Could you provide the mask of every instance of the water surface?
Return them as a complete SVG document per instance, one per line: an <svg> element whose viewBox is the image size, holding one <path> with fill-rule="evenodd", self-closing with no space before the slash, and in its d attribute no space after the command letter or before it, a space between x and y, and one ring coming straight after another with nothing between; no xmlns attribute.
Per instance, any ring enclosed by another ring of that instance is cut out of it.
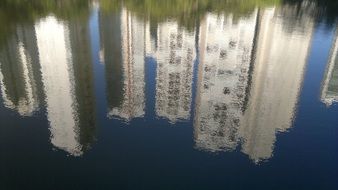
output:
<svg viewBox="0 0 338 190"><path fill-rule="evenodd" d="M175 0L161 1L104 0L96 1L72 0L21 2L6 0L0 3L0 77L1 100L0 107L0 189L213 189L338 189L338 103L338 29L336 19L338 4L333 1L290 1L286 0L242 1Z"/></svg>

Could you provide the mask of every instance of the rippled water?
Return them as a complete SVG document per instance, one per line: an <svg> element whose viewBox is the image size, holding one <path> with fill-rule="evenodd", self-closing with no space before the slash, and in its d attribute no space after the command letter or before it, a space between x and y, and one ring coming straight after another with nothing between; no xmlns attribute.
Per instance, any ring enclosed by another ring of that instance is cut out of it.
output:
<svg viewBox="0 0 338 190"><path fill-rule="evenodd" d="M33 2L4 0L0 5L0 75L1 98L0 111L0 189L233 189L324 189L331 190L338 189L338 64L338 31L336 15L338 4L334 1L284 1L280 0L252 1L219 1L197 0L178 1L116 0L86 1L82 0L62 1L37 0Z"/></svg>

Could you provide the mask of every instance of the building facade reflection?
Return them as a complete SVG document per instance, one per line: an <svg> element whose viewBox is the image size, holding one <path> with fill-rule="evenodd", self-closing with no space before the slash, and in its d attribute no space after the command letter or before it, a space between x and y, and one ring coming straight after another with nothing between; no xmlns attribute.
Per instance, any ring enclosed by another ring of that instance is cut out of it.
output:
<svg viewBox="0 0 338 190"><path fill-rule="evenodd" d="M110 80L114 83L118 83L117 87L118 92L121 92L121 86L122 84L123 97L121 93L114 97L109 97L112 101L117 100L117 104L111 103L108 115L110 117L120 118L126 121L130 121L131 119L144 116L145 110L145 81L144 77L145 55L145 39L144 37L146 29L146 24L133 15L125 9L123 9L120 16L120 32L117 34L121 34L121 45L120 50L122 54L121 57L122 67L113 73L122 71L122 74L117 74L117 77L122 77L122 83L118 82L113 82L114 79ZM105 57L105 63L109 64L113 64L109 57L106 61L106 59L109 55ZM104 49L104 51L111 51L118 46L110 44L110 46L115 46L110 49ZM114 91L115 87L109 87L106 89ZM106 73L110 78L111 73ZM107 68L108 69L113 65L108 65ZM110 41L102 43L112 43ZM111 54L111 52L107 52L106 54ZM105 37L104 33L102 37Z"/></svg>
<svg viewBox="0 0 338 190"><path fill-rule="evenodd" d="M166 22L158 25L157 28L156 43L154 51L151 53L157 61L156 82L155 112L158 117L167 118L170 122L174 123L180 120L186 120L190 118L190 115L192 96L193 62L195 58L195 32L189 32L179 27L177 22Z"/></svg>
<svg viewBox="0 0 338 190"><path fill-rule="evenodd" d="M311 44L314 23L306 13L298 15L296 10L271 8L263 10L259 9L250 16L234 22L230 16L222 16L208 15L202 20L200 28L199 51L199 59L200 63L198 75L196 105L194 125L195 148L213 152L234 150L240 141L242 152L248 155L254 162L269 159L272 155L277 132L283 132L292 126L307 60ZM285 24L289 22L300 22L303 24Z"/></svg>
<svg viewBox="0 0 338 190"><path fill-rule="evenodd" d="M5 44L0 51L0 82L3 100L6 107L17 111L21 116L31 116L34 112L38 110L41 103L41 85L39 82L40 79L37 47L35 42L36 38L34 28L29 25L21 25L16 27L16 32Z"/></svg>
<svg viewBox="0 0 338 190"><path fill-rule="evenodd" d="M88 19L86 16L85 19L74 19L70 20L69 24L70 44L70 49L72 53L72 60L74 77L73 79L75 84L73 88L73 91L76 98L76 104L78 135L78 140L81 145L81 148L83 152L91 148L92 145L95 140L97 124L96 123L96 108L94 86L94 77L92 59L89 26Z"/></svg>
<svg viewBox="0 0 338 190"><path fill-rule="evenodd" d="M99 14L100 46L100 50L99 55L101 64L104 64L105 70L106 95L107 101L108 112L114 108L119 107L122 105L124 94L123 72L122 55L121 49L122 45L121 20L121 15L118 13L108 12L104 12L100 10Z"/></svg>
<svg viewBox="0 0 338 190"><path fill-rule="evenodd" d="M69 28L64 23L57 21L55 17L50 16L36 24L37 43L39 50L41 69L42 77L46 99L47 115L50 123L51 141L53 145L70 153L73 155L82 155L81 147L77 139L76 116L76 112L75 108L76 102L74 95L73 88L74 84L72 79L73 75L73 66L70 60L72 59L70 50Z"/></svg>
<svg viewBox="0 0 338 190"><path fill-rule="evenodd" d="M326 70L325 76L323 81L323 85L321 95L321 101L327 105L328 106L332 105L333 103L338 101L338 29L336 29L335 37L332 45L328 63Z"/></svg>
<svg viewBox="0 0 338 190"><path fill-rule="evenodd" d="M239 133L243 141L242 148L242 152L246 154L255 162L270 158L272 155L277 132L284 132L291 127L295 116L296 108L306 66L311 44L313 29L313 21L305 15L299 18L306 27L302 27L286 28L285 22L284 18L289 17L290 20L295 18L296 11L289 12L285 12L276 8L261 10L259 14L259 21L257 47L251 85L250 95L247 108L241 121L241 125ZM282 18L280 14L287 14Z"/></svg>
<svg viewBox="0 0 338 190"><path fill-rule="evenodd" d="M199 49L200 55L199 60L199 64L195 118L194 123L194 136L197 149L203 149L211 152L225 150L230 150L235 149L239 138L238 134L238 130L242 116L242 112L245 100L246 90L248 83L248 79L251 56L257 20L257 10L248 17L237 20L230 15L219 15L207 14L201 23L200 30L200 40Z"/></svg>
<svg viewBox="0 0 338 190"><path fill-rule="evenodd" d="M51 139L52 144L56 147L64 150L75 156L82 155L85 150L89 148L94 139L95 131L95 116L94 95L92 67L91 62L88 26L86 21L73 21L66 23L59 21L53 16L50 16L36 23L35 27L40 58L41 71L47 110L47 116L50 123Z"/></svg>

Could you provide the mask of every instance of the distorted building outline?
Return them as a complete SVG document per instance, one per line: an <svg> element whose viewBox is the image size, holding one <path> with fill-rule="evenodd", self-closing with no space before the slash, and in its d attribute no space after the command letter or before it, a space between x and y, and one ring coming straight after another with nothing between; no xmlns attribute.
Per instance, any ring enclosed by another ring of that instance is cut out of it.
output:
<svg viewBox="0 0 338 190"><path fill-rule="evenodd" d="M337 84L338 76L338 29L336 29L335 35L330 53L324 78L323 83L321 95L321 101L328 106L331 106L333 103L338 101L338 82Z"/></svg>
<svg viewBox="0 0 338 190"><path fill-rule="evenodd" d="M249 82L248 78L256 25L257 9L247 17L236 20L232 15L215 15L208 13L201 22L200 30L199 59L198 79L197 84L197 94L195 107L194 130L194 138L196 148L212 152L233 150L237 147L239 139L238 130L242 114L243 108L245 104L246 90Z"/></svg>

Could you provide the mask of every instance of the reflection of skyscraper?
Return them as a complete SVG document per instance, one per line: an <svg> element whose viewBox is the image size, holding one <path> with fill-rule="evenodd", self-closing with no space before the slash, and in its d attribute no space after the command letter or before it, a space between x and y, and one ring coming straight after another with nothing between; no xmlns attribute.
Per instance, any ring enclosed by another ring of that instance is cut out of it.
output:
<svg viewBox="0 0 338 190"><path fill-rule="evenodd" d="M93 140L95 130L93 82L90 53L89 35L86 21L82 22L78 21L71 21L69 25L58 21L54 17L50 16L36 23L35 27L39 51L42 77L43 82L51 133L51 141L53 145L70 153L75 156L81 155L90 145Z"/></svg>
<svg viewBox="0 0 338 190"><path fill-rule="evenodd" d="M325 80L324 78L321 96L321 101L327 105L330 106L333 102L337 102L338 100L338 29L337 29L335 38L332 47L325 75Z"/></svg>
<svg viewBox="0 0 338 190"><path fill-rule="evenodd" d="M159 117L163 117L168 119L172 122L182 119L188 119L190 116L190 111L192 95L193 62L195 55L195 34L179 28L177 23L166 22L158 25L157 38L157 48L154 53L153 53L157 60L156 94L156 113Z"/></svg>
<svg viewBox="0 0 338 190"><path fill-rule="evenodd" d="M244 141L242 145L242 151L256 162L261 160L271 158L277 131L285 131L291 126L294 115L303 78L304 72L311 43L312 31L313 24L310 19L306 19L306 15L298 19L303 19L302 24L306 24L306 27L299 27L287 28L283 23L285 18L294 19L293 12L283 13L283 17L279 16L281 11L273 9L268 9L261 12L259 18L259 27L257 43L256 56L252 79L249 102L243 118L241 122L240 135Z"/></svg>
<svg viewBox="0 0 338 190"><path fill-rule="evenodd" d="M16 33L7 42L1 50L0 55L0 81L3 99L5 106L18 111L20 115L27 116L32 115L39 107L41 95L39 92L39 88L40 84L38 83L39 77L38 56L36 44L34 43L35 37L35 33L34 28L27 25L17 26Z"/></svg>
<svg viewBox="0 0 338 190"><path fill-rule="evenodd" d="M79 128L78 135L78 139L83 151L88 150L93 142L95 137L96 129L95 97L94 92L94 82L93 67L92 63L90 37L88 21L85 19L82 20L78 19L74 19L69 22L70 46L72 54L72 58L74 77L75 84L74 89L74 94L76 98L77 124Z"/></svg>
<svg viewBox="0 0 338 190"><path fill-rule="evenodd" d="M118 106L111 107L108 115L111 117L116 117L121 118L128 121L136 117L141 117L144 115L145 103L145 81L144 77L145 41L145 29L147 26L141 21L137 20L137 18L131 15L132 14L123 8L121 15L122 53L122 59L123 65L122 69L123 77L123 99L120 105ZM109 49L104 51L110 51Z"/></svg>
<svg viewBox="0 0 338 190"><path fill-rule="evenodd" d="M122 37L121 28L121 19L118 13L106 12L99 12L100 36L100 46L101 44L100 57L101 61L105 66L106 90L107 101L109 110L111 110L116 107L120 107L122 104L124 94L123 91L123 73L122 54L121 50L122 46L122 42L121 35Z"/></svg>
<svg viewBox="0 0 338 190"><path fill-rule="evenodd" d="M42 77L46 99L48 119L50 123L51 137L52 144L57 147L65 150L74 155L78 155L82 154L80 145L77 138L76 119L76 112L74 108L75 104L75 98L72 90L73 86L72 74L73 70L72 66L70 62L71 58L71 53L69 50L69 30L66 25L58 21L53 17L47 17L36 24L37 43L39 50L41 69Z"/></svg>
<svg viewBox="0 0 338 190"><path fill-rule="evenodd" d="M248 82L248 73L250 64L256 24L256 18L257 14L256 11L246 18L237 20L231 16L207 14L201 23L200 30L200 43L199 47L200 55L200 62L198 76L196 105L194 127L195 142L197 148L209 151L217 151L235 149L238 139L238 130L243 110Z"/></svg>

